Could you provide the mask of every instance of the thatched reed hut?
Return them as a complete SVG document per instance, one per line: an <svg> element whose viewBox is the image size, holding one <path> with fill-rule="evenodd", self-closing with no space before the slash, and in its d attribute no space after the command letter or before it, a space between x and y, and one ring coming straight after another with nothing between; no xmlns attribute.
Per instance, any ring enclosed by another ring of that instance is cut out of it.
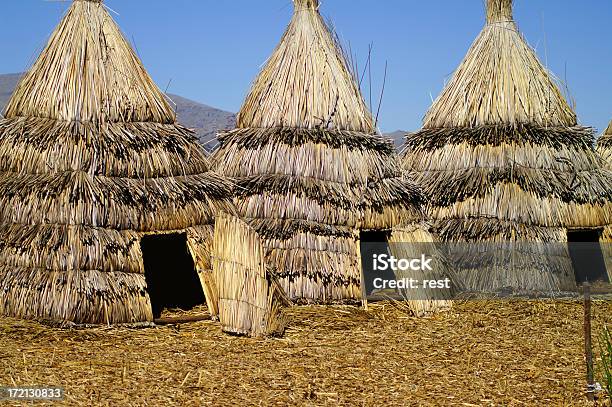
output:
<svg viewBox="0 0 612 407"><path fill-rule="evenodd" d="M327 302L361 299L360 233L367 231L386 231L397 225L422 220L422 195L420 189L404 177L392 143L377 134L374 120L363 99L357 82L334 36L321 17L318 0L294 0L295 10L291 21L280 43L256 80L238 115L237 129L219 134L220 147L215 153L214 158L218 171L236 180L238 210L242 217L263 237L267 260L276 268L281 285L292 300Z"/></svg>
<svg viewBox="0 0 612 407"><path fill-rule="evenodd" d="M154 83L100 0L75 0L52 35L41 55L19 84L0 123L0 314L17 317L72 321L76 323L124 323L152 321L155 308L203 299L196 269L204 283L208 280L211 267L210 250L214 215L221 210L232 213L231 184L209 170L209 162L193 133L175 122L175 113L163 94Z"/></svg>
<svg viewBox="0 0 612 407"><path fill-rule="evenodd" d="M464 276L469 288L490 290L508 286L521 289L551 291L574 288L574 275L564 242L568 242L568 231L583 231L597 233L612 219L612 183L601 167L594 149L594 136L591 129L578 125L576 114L563 96L553 78L520 33L512 16L512 0L486 0L486 24L451 80L425 116L423 129L407 137L404 153L405 166L423 187L431 200L429 210L434 232L447 242L498 242L500 247L471 245L475 253L462 253L463 259L454 262L469 270L466 263L484 249L502 251L504 255L513 256L514 267L503 269L480 269ZM525 242L519 254L511 243Z"/></svg>

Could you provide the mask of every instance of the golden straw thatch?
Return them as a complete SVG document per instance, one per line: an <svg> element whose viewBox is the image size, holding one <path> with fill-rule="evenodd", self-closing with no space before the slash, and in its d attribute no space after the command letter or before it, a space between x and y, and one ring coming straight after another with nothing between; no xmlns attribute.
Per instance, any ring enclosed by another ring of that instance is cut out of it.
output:
<svg viewBox="0 0 612 407"><path fill-rule="evenodd" d="M276 279L266 268L264 248L261 240L254 230L237 218L223 214L217 218L215 228L213 258L213 273L218 292L218 316L224 331L233 334L257 337L283 334L285 329L285 320L281 313L281 307L291 305Z"/></svg>
<svg viewBox="0 0 612 407"><path fill-rule="evenodd" d="M612 222L612 177L601 168L601 163L595 152L593 130L578 125L576 115L561 93L553 78L538 59L534 50L528 46L513 20L511 0L487 0L487 23L453 77L426 115L422 130L407 137L404 153L404 165L416 178L431 199L429 213L434 222L434 230L444 241L459 241L518 242L522 241L565 242L567 229L599 229ZM546 290L550 288L549 274L534 265L532 279L517 278L530 288ZM471 288L494 289L504 285L491 272L485 276L473 276L476 281ZM571 271L561 270L559 276L567 281L551 282L559 289L574 285ZM571 269L568 258L565 265ZM550 253L555 258L560 253Z"/></svg>
<svg viewBox="0 0 612 407"><path fill-rule="evenodd" d="M612 122L611 122L605 132L597 141L597 148L600 155L604 161L604 165L608 170L612 172ZM606 262L609 278L612 283L612 224L608 224L603 232L601 241L602 241L604 248L604 255Z"/></svg>
<svg viewBox="0 0 612 407"><path fill-rule="evenodd" d="M399 271L395 273L397 279L414 279L421 282L425 280L444 280L448 278L452 284L451 289L434 289L426 288L398 290L412 314L417 317L426 317L436 313L450 310L454 304L452 300L463 288L463 284L452 265L448 264L445 254L436 246L434 236L429 232L430 224L415 224L399 226L393 229L389 241L389 249L391 254L399 259L419 258L424 253L430 255L435 261L434 271Z"/></svg>
<svg viewBox="0 0 612 407"><path fill-rule="evenodd" d="M607 169L612 170L612 121L602 136L598 139L597 143L597 147L598 151L603 158Z"/></svg>
<svg viewBox="0 0 612 407"><path fill-rule="evenodd" d="M321 17L318 0L295 0L295 12L283 38L254 84L238 116L238 128L218 135L221 145L214 157L217 170L237 181L237 200L240 214L263 237L268 259L278 271L281 284L292 300L324 302L361 299L359 245L359 230L388 230L399 224L408 224L422 218L420 189L403 176L392 143L377 134L372 116L365 104L358 85L334 36Z"/></svg>
<svg viewBox="0 0 612 407"><path fill-rule="evenodd" d="M192 132L176 124L174 112L163 94L156 86L101 2L78 0L73 3L36 62L19 84L0 124L0 303L0 314L26 318L39 318L87 323L114 323L151 321L153 316L145 278L140 240L146 234L185 231L199 272L210 272L209 243L212 233L213 216L220 210L233 211L228 199L232 187L229 182L209 171L209 162Z"/></svg>

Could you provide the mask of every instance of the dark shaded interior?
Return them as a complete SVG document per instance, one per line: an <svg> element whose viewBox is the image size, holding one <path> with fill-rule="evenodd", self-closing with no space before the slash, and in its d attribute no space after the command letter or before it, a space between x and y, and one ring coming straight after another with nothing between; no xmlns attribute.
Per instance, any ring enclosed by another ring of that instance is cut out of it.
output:
<svg viewBox="0 0 612 407"><path fill-rule="evenodd" d="M380 270L374 271L373 261L374 255L386 254L390 254L389 241L390 235L390 231L360 231L360 247L362 263L363 276L374 276L389 280L395 280L395 275L391 270L381 271ZM374 291L374 278L365 278L365 291L367 296Z"/></svg>
<svg viewBox="0 0 612 407"><path fill-rule="evenodd" d="M574 230L568 232L568 240L569 250L575 274L577 283L592 282L609 282L603 253L600 242L602 230Z"/></svg>
<svg viewBox="0 0 612 407"><path fill-rule="evenodd" d="M188 250L186 234L165 234L163 235L152 235L143 237L141 241L145 271L145 276L155 318L159 317L164 309L170 309L175 308L187 310L205 303L205 296L191 255Z"/></svg>

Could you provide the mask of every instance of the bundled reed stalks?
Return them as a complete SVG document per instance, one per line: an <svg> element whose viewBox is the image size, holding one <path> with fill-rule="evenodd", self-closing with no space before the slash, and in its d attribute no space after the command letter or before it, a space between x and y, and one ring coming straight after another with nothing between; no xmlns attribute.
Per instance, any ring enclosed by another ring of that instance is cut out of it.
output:
<svg viewBox="0 0 612 407"><path fill-rule="evenodd" d="M187 229L187 237L188 249L194 260L195 267L204 292L208 308L211 315L218 315L218 310L217 306L218 302L218 292L213 273L212 257L214 237L214 225L210 224L209 225L199 226Z"/></svg>
<svg viewBox="0 0 612 407"><path fill-rule="evenodd" d="M267 258L277 271L280 283L292 300L323 303L361 300L358 230L388 230L399 224L409 224L422 219L422 193L414 183L404 177L392 143L376 133L373 117L366 106L357 83L334 36L321 17L318 0L295 0L295 13L280 43L256 80L238 116L238 129L219 134L220 146L214 156L217 170L237 182L236 201L240 214L263 238Z"/></svg>
<svg viewBox="0 0 612 407"><path fill-rule="evenodd" d="M608 273L608 280L612 283L612 225L608 225L604 230L602 235L601 242L604 259L606 264L606 268Z"/></svg>
<svg viewBox="0 0 612 407"><path fill-rule="evenodd" d="M405 167L430 197L429 213L434 222L433 231L445 241L474 242L566 242L568 229L598 229L612 222L612 175L602 167L594 149L593 129L578 126L576 115L563 96L553 78L539 61L536 54L519 32L512 16L512 0L487 0L487 23L449 83L426 115L423 130L407 136L403 155ZM558 290L569 285L572 277L564 271L571 268L569 253L550 253L547 260L535 243L532 254L544 263L557 264L561 255L566 265L558 273L562 278L555 282L548 281L549 273L540 273L538 265L529 279L511 275L517 271L496 276L487 270L475 271L470 288L478 290L495 290L508 285L528 285L524 289L536 287Z"/></svg>
<svg viewBox="0 0 612 407"><path fill-rule="evenodd" d="M282 335L285 329L285 319L281 312L282 307L291 305L273 274L266 268L264 247L256 231L236 217L223 214L217 218L214 237L213 272L216 285L218 302L218 317L226 333L259 337Z"/></svg>
<svg viewBox="0 0 612 407"><path fill-rule="evenodd" d="M0 299L0 314L18 317L71 321L77 323L126 323L152 321L153 316L145 279L140 239L147 234L185 231L202 280L206 282L210 274L210 243L214 217L219 211L234 212L230 198L233 184L210 171L210 164L192 132L176 124L174 112L100 1L78 0L73 3L36 62L19 84L0 123Z"/></svg>
<svg viewBox="0 0 612 407"><path fill-rule="evenodd" d="M598 152L602 158L604 167L609 171L612 172L612 122L611 122L605 132L597 141L597 148ZM609 279L612 283L612 223L608 222L607 226L604 229L601 240L607 267Z"/></svg>
<svg viewBox="0 0 612 407"><path fill-rule="evenodd" d="M394 228L389 241L390 253L398 259L409 259L418 258L423 254L428 254L433 260L434 267L432 271L423 271L415 272L407 271L397 272L396 279L414 279L420 282L420 288L407 289L399 292L406 302L405 306L417 317L427 317L433 314L450 310L453 304L453 299L463 287L463 284L448 263L444 254L436 247L434 238L429 231L429 225L423 224ZM444 280L449 279L451 289L433 289L428 286L423 287L422 283L426 280Z"/></svg>

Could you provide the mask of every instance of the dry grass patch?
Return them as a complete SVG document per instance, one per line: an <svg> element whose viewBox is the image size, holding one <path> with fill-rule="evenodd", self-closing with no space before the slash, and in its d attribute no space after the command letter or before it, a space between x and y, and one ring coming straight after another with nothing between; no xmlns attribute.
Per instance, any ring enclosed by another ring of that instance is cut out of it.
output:
<svg viewBox="0 0 612 407"><path fill-rule="evenodd" d="M373 306L370 311L349 307L299 307L288 310L289 326L285 338L264 340L238 338L224 335L217 324L210 321L151 329L104 328L83 330L61 330L33 323L0 318L0 383L13 385L51 384L66 386L67 392L66 405L284 405L463 405L588 405L584 397L584 368L581 318L583 311L580 302L481 301L459 304L450 312L427 320L409 317L388 303ZM612 318L612 302L597 301L594 307L596 330Z"/></svg>

